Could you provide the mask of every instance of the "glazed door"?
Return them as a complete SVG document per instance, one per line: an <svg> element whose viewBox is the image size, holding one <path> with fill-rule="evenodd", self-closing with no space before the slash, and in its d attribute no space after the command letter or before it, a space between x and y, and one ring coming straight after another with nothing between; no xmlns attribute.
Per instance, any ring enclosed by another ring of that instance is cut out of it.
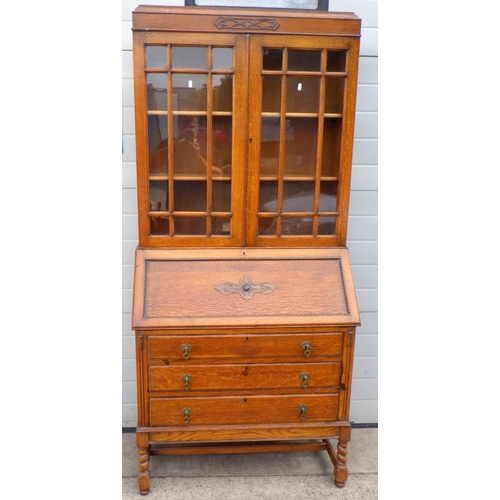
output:
<svg viewBox="0 0 500 500"><path fill-rule="evenodd" d="M246 39L230 34L212 35L177 33L136 33L134 40L134 58L139 206L139 246L191 246L216 247L241 245L244 237L244 203L245 139L246 127L240 125L245 122L247 100L241 95L247 76Z"/></svg>
<svg viewBox="0 0 500 500"><path fill-rule="evenodd" d="M250 67L249 178L252 185L249 190L247 238L249 246L345 246L350 182L350 164L352 152L353 120L355 100L359 43L357 39L326 37L263 36L253 36L250 43Z"/></svg>

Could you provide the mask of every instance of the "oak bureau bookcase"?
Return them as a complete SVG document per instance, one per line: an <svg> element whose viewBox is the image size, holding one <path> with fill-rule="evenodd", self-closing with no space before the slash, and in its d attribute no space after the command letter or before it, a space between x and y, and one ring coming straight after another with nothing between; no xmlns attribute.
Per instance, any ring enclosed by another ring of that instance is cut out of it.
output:
<svg viewBox="0 0 500 500"><path fill-rule="evenodd" d="M346 242L361 20L355 14L284 9L139 6L133 13L133 40L139 241L136 253L132 325L136 335L138 410L139 491L146 495L150 490L149 455L303 451L326 450L333 463L334 483L341 488L347 480L347 445L350 438L349 408L355 335L359 315Z"/></svg>

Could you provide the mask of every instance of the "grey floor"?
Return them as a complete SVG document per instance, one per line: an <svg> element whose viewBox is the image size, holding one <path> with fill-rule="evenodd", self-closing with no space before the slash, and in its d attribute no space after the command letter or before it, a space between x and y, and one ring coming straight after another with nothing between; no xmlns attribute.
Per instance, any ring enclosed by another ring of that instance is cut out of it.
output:
<svg viewBox="0 0 500 500"><path fill-rule="evenodd" d="M149 495L141 496L137 487L137 451L134 433L123 433L123 488L122 499L177 500L189 499L204 500L255 500L259 499L286 500L313 500L318 499L341 500L372 500L378 498L378 428L354 428L347 454L349 475L345 488L339 489L334 485L332 475L333 467L326 452L272 453L207 456L152 456L150 460L151 488Z"/></svg>

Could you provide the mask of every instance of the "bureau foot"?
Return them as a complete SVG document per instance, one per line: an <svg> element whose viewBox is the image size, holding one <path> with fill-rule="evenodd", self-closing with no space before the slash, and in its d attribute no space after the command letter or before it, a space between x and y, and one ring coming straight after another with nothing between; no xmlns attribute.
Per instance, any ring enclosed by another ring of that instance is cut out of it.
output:
<svg viewBox="0 0 500 500"><path fill-rule="evenodd" d="M147 433L137 433L136 438L138 450L139 470L138 485L141 495L146 495L149 493L150 485L149 459L150 455L150 449L148 435Z"/></svg>
<svg viewBox="0 0 500 500"><path fill-rule="evenodd" d="M334 463L334 482L336 486L340 488L344 487L348 476L348 470L346 465L347 459L347 445L350 439L351 433L351 427L341 427L340 434L338 440L337 451Z"/></svg>

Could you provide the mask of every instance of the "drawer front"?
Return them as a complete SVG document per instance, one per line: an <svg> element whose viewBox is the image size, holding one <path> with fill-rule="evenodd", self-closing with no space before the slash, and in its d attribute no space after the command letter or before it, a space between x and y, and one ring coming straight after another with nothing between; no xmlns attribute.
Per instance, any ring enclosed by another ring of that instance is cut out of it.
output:
<svg viewBox="0 0 500 500"><path fill-rule="evenodd" d="M184 426L187 430L190 426L205 425L218 425L299 423L333 421L337 419L338 414L339 398L339 394L286 396L275 397L271 396L176 398L151 398L150 403L150 426Z"/></svg>
<svg viewBox="0 0 500 500"><path fill-rule="evenodd" d="M271 389L295 389L299 391L327 387L331 388L339 386L341 367L340 362L329 363L261 364L218 365L204 366L195 365L191 366L149 366L149 391L178 391L182 392L195 391L240 390Z"/></svg>
<svg viewBox="0 0 500 500"><path fill-rule="evenodd" d="M149 347L148 354L150 359L162 359L171 362L187 362L194 363L211 359L247 358L253 360L275 358L292 358L298 360L310 360L322 357L333 357L342 355L342 332L335 332L331 333L295 334L263 334L257 335L253 334L192 336L149 336Z"/></svg>

